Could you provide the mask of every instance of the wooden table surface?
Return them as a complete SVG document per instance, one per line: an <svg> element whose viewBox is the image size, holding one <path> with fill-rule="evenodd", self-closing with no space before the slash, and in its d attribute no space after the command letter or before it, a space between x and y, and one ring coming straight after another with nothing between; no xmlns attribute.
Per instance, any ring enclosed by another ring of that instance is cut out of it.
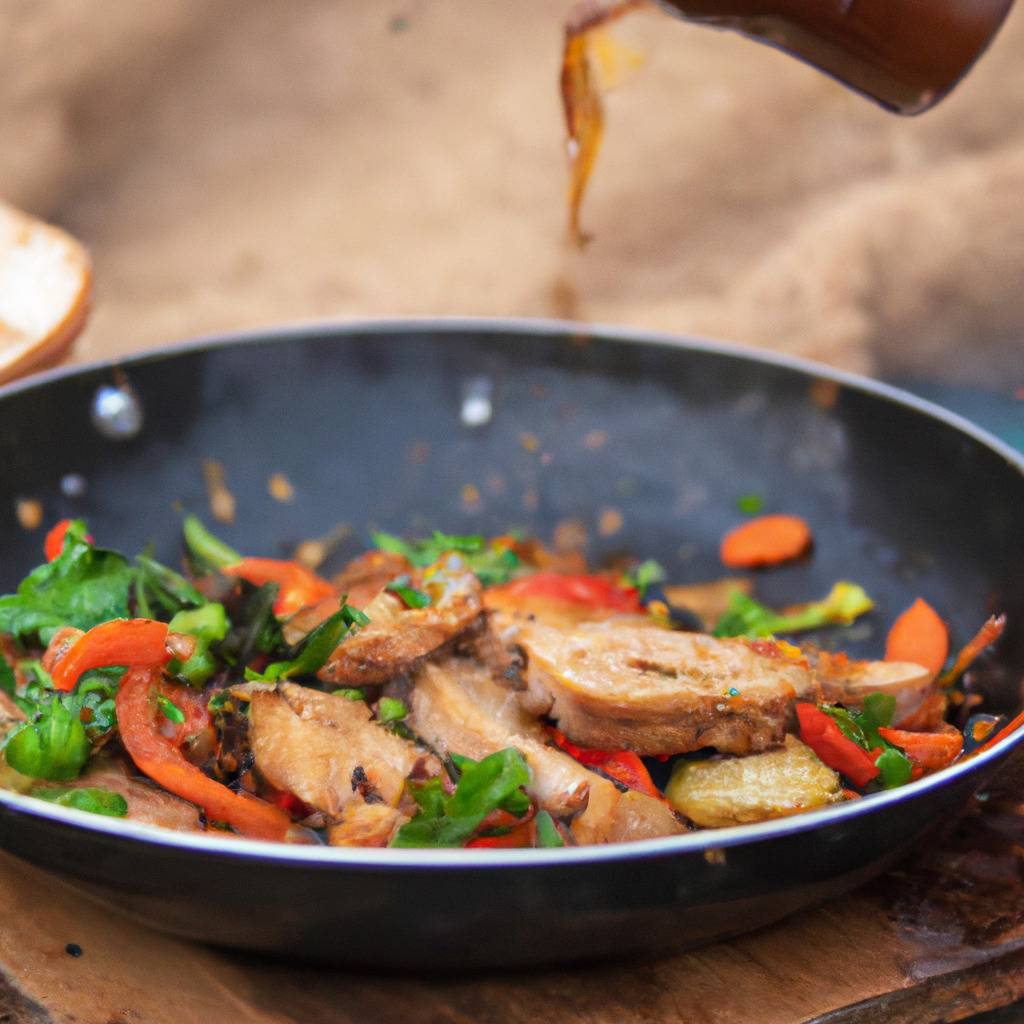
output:
<svg viewBox="0 0 1024 1024"><path fill-rule="evenodd" d="M800 1022L913 1024L958 1020L1024 997L1024 802L1024 757L1005 769L985 800L975 803L944 839L896 870L855 893L748 936L652 962L453 979L361 975L281 964L191 945L118 919L32 867L0 856L0 1020L6 1024L208 1024L219 1021L247 1024L430 1024L434 1022L597 1024L684 1022L691 1024L790 1024Z"/></svg>

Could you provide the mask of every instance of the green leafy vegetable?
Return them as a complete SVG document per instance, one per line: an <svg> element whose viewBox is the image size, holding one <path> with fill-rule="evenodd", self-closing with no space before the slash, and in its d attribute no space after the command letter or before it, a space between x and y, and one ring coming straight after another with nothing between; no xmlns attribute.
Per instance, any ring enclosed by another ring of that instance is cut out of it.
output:
<svg viewBox="0 0 1024 1024"><path fill-rule="evenodd" d="M541 809L534 819L536 828L537 846L541 848L550 848L563 847L565 843L554 822L549 812Z"/></svg>
<svg viewBox="0 0 1024 1024"><path fill-rule="evenodd" d="M127 617L129 592L135 574L123 556L113 551L95 547L86 538L86 526L82 520L74 520L69 527L62 552L55 560L37 567L19 585L15 594L0 597L0 632L30 643L37 639L44 646L59 627L70 626L85 630L113 618Z"/></svg>
<svg viewBox="0 0 1024 1024"><path fill-rule="evenodd" d="M667 574L662 565L653 559L647 559L623 574L621 581L622 586L636 589L641 602L645 599L650 588L665 581Z"/></svg>
<svg viewBox="0 0 1024 1024"><path fill-rule="evenodd" d="M371 620L361 611L344 602L340 609L310 632L299 646L293 659L271 663L261 674L246 668L245 673L246 680L257 681L272 681L306 675L314 675L326 662L330 656L353 628L368 625Z"/></svg>
<svg viewBox="0 0 1024 1024"><path fill-rule="evenodd" d="M891 694L873 693L864 698L862 709L849 710L842 707L824 704L818 706L833 719L846 737L873 755L879 752L875 758L875 763L880 772L879 781L883 788L894 788L905 784L911 780L912 765L905 753L887 741L879 734L878 729L890 725L894 716L896 705L895 697Z"/></svg>
<svg viewBox="0 0 1024 1024"><path fill-rule="evenodd" d="M167 719L175 724L184 724L185 720L185 715L182 710L167 697L161 694L157 698L157 703L160 710Z"/></svg>
<svg viewBox="0 0 1024 1024"><path fill-rule="evenodd" d="M16 683L16 679L13 667L8 662L1 654L0 657L0 690L10 696L15 695Z"/></svg>
<svg viewBox="0 0 1024 1024"><path fill-rule="evenodd" d="M210 650L211 645L223 640L231 627L223 605L211 602L197 608L180 611L170 620L169 630L194 636L196 642L194 652L184 663L174 660L169 666L169 670L195 687L201 687L217 671L217 662Z"/></svg>
<svg viewBox="0 0 1024 1024"><path fill-rule="evenodd" d="M161 618L165 615L172 616L186 608L196 608L206 604L206 598L183 576L146 555L138 555L135 560L136 565L135 588L136 609L140 615L150 618Z"/></svg>
<svg viewBox="0 0 1024 1024"><path fill-rule="evenodd" d="M404 702L398 699L387 697L382 697L378 704L378 721L385 724L402 720L408 715L409 711Z"/></svg>
<svg viewBox="0 0 1024 1024"><path fill-rule="evenodd" d="M69 788L38 788L29 791L28 796L91 813L115 817L125 817L128 812L127 802L121 794L95 787Z"/></svg>
<svg viewBox="0 0 1024 1024"><path fill-rule="evenodd" d="M253 590L233 617L233 627L219 646L219 652L229 664L247 665L257 652L270 653L283 646L279 625L273 611L279 588L277 583L268 583Z"/></svg>
<svg viewBox="0 0 1024 1024"><path fill-rule="evenodd" d="M455 552L462 556L470 570L479 578L482 585L491 586L507 582L520 566L520 560L513 550L503 547L492 546L483 535L456 536L434 531L430 538L408 541L389 533L377 532L372 534L373 543L380 549L401 554L415 567L425 567L437 562L446 552Z"/></svg>
<svg viewBox="0 0 1024 1024"><path fill-rule="evenodd" d="M529 799L523 789L530 781L529 770L521 754L513 748L505 748L477 762L467 758L453 758L460 773L455 793L446 795L441 779L436 778L420 785L412 784L409 789L420 809L418 815L399 829L391 844L396 847L460 847L467 842L489 813L500 808L522 817L529 807Z"/></svg>
<svg viewBox="0 0 1024 1024"><path fill-rule="evenodd" d="M201 521L195 515L187 515L183 522L183 535L186 548L193 567L197 573L207 573L238 562L243 558L240 553L210 533Z"/></svg>
<svg viewBox="0 0 1024 1024"><path fill-rule="evenodd" d="M54 697L49 705L41 709L36 720L25 724L8 738L4 753L8 764L19 773L35 778L58 781L66 781L77 778L89 757L91 746L85 728L78 715L69 710L59 698Z"/></svg>
<svg viewBox="0 0 1024 1024"><path fill-rule="evenodd" d="M873 603L861 586L847 582L838 582L824 600L799 606L784 613L776 613L738 590L731 595L728 609L719 621L713 634L720 637L743 636L755 638L772 636L777 633L791 633L814 629L833 624L848 625L873 607Z"/></svg>
<svg viewBox="0 0 1024 1024"><path fill-rule="evenodd" d="M407 575L403 575L386 585L386 589L400 598L408 608L412 609L429 607L431 603L430 595L411 586L411 578Z"/></svg>

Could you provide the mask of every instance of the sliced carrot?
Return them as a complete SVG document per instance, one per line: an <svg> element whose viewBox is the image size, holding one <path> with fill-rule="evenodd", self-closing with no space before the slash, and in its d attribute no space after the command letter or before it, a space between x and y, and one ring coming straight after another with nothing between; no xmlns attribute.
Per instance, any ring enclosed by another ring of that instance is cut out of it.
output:
<svg viewBox="0 0 1024 1024"><path fill-rule="evenodd" d="M888 635L884 660L891 662L910 662L926 668L933 676L938 675L946 661L949 649L948 628L933 608L919 597L914 603L895 620Z"/></svg>
<svg viewBox="0 0 1024 1024"><path fill-rule="evenodd" d="M928 771L934 771L947 767L959 756L963 748L963 736L951 726L948 731L936 732L915 732L885 727L881 727L878 731L883 738L904 751L914 765Z"/></svg>
<svg viewBox="0 0 1024 1024"><path fill-rule="evenodd" d="M726 566L749 568L779 564L797 558L809 548L812 542L812 534L806 522L798 516L776 514L757 518L744 523L727 533L721 543L720 558Z"/></svg>
<svg viewBox="0 0 1024 1024"><path fill-rule="evenodd" d="M949 687L955 684L960 677L983 650L1000 638L1005 626L1005 615L991 617L986 621L975 635L959 652L952 667L939 680L939 685L943 687Z"/></svg>

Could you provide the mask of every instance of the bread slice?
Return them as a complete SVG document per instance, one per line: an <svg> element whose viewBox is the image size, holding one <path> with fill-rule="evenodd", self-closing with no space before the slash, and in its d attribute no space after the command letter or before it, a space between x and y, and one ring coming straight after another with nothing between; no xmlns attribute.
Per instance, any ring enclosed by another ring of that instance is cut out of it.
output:
<svg viewBox="0 0 1024 1024"><path fill-rule="evenodd" d="M61 360L84 325L87 317L92 280L90 260L84 247L67 233L28 215L0 201L0 385Z"/></svg>

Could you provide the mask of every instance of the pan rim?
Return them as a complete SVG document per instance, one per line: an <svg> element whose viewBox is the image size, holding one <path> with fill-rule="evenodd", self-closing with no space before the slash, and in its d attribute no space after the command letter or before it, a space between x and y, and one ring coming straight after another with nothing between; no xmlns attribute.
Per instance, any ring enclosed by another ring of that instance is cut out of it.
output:
<svg viewBox="0 0 1024 1024"><path fill-rule="evenodd" d="M777 820L633 842L543 850L445 850L314 847L179 832L120 819L107 819L0 789L0 808L64 827L194 855L263 862L312 869L411 870L529 868L555 868L574 864L645 859L700 853L800 834L869 814L918 797L994 766L1024 741L1023 728L981 754L900 789ZM317 320L216 333L172 343L126 357L53 368L0 388L0 401L62 380L110 369L176 358L181 355L247 344L280 344L319 336L371 333L515 334L528 337L584 334L597 339L630 345L678 348L774 366L835 383L906 408L947 425L994 452L1024 477L1024 455L964 417L897 387L803 358L735 343L618 326L543 318L447 316Z"/></svg>

